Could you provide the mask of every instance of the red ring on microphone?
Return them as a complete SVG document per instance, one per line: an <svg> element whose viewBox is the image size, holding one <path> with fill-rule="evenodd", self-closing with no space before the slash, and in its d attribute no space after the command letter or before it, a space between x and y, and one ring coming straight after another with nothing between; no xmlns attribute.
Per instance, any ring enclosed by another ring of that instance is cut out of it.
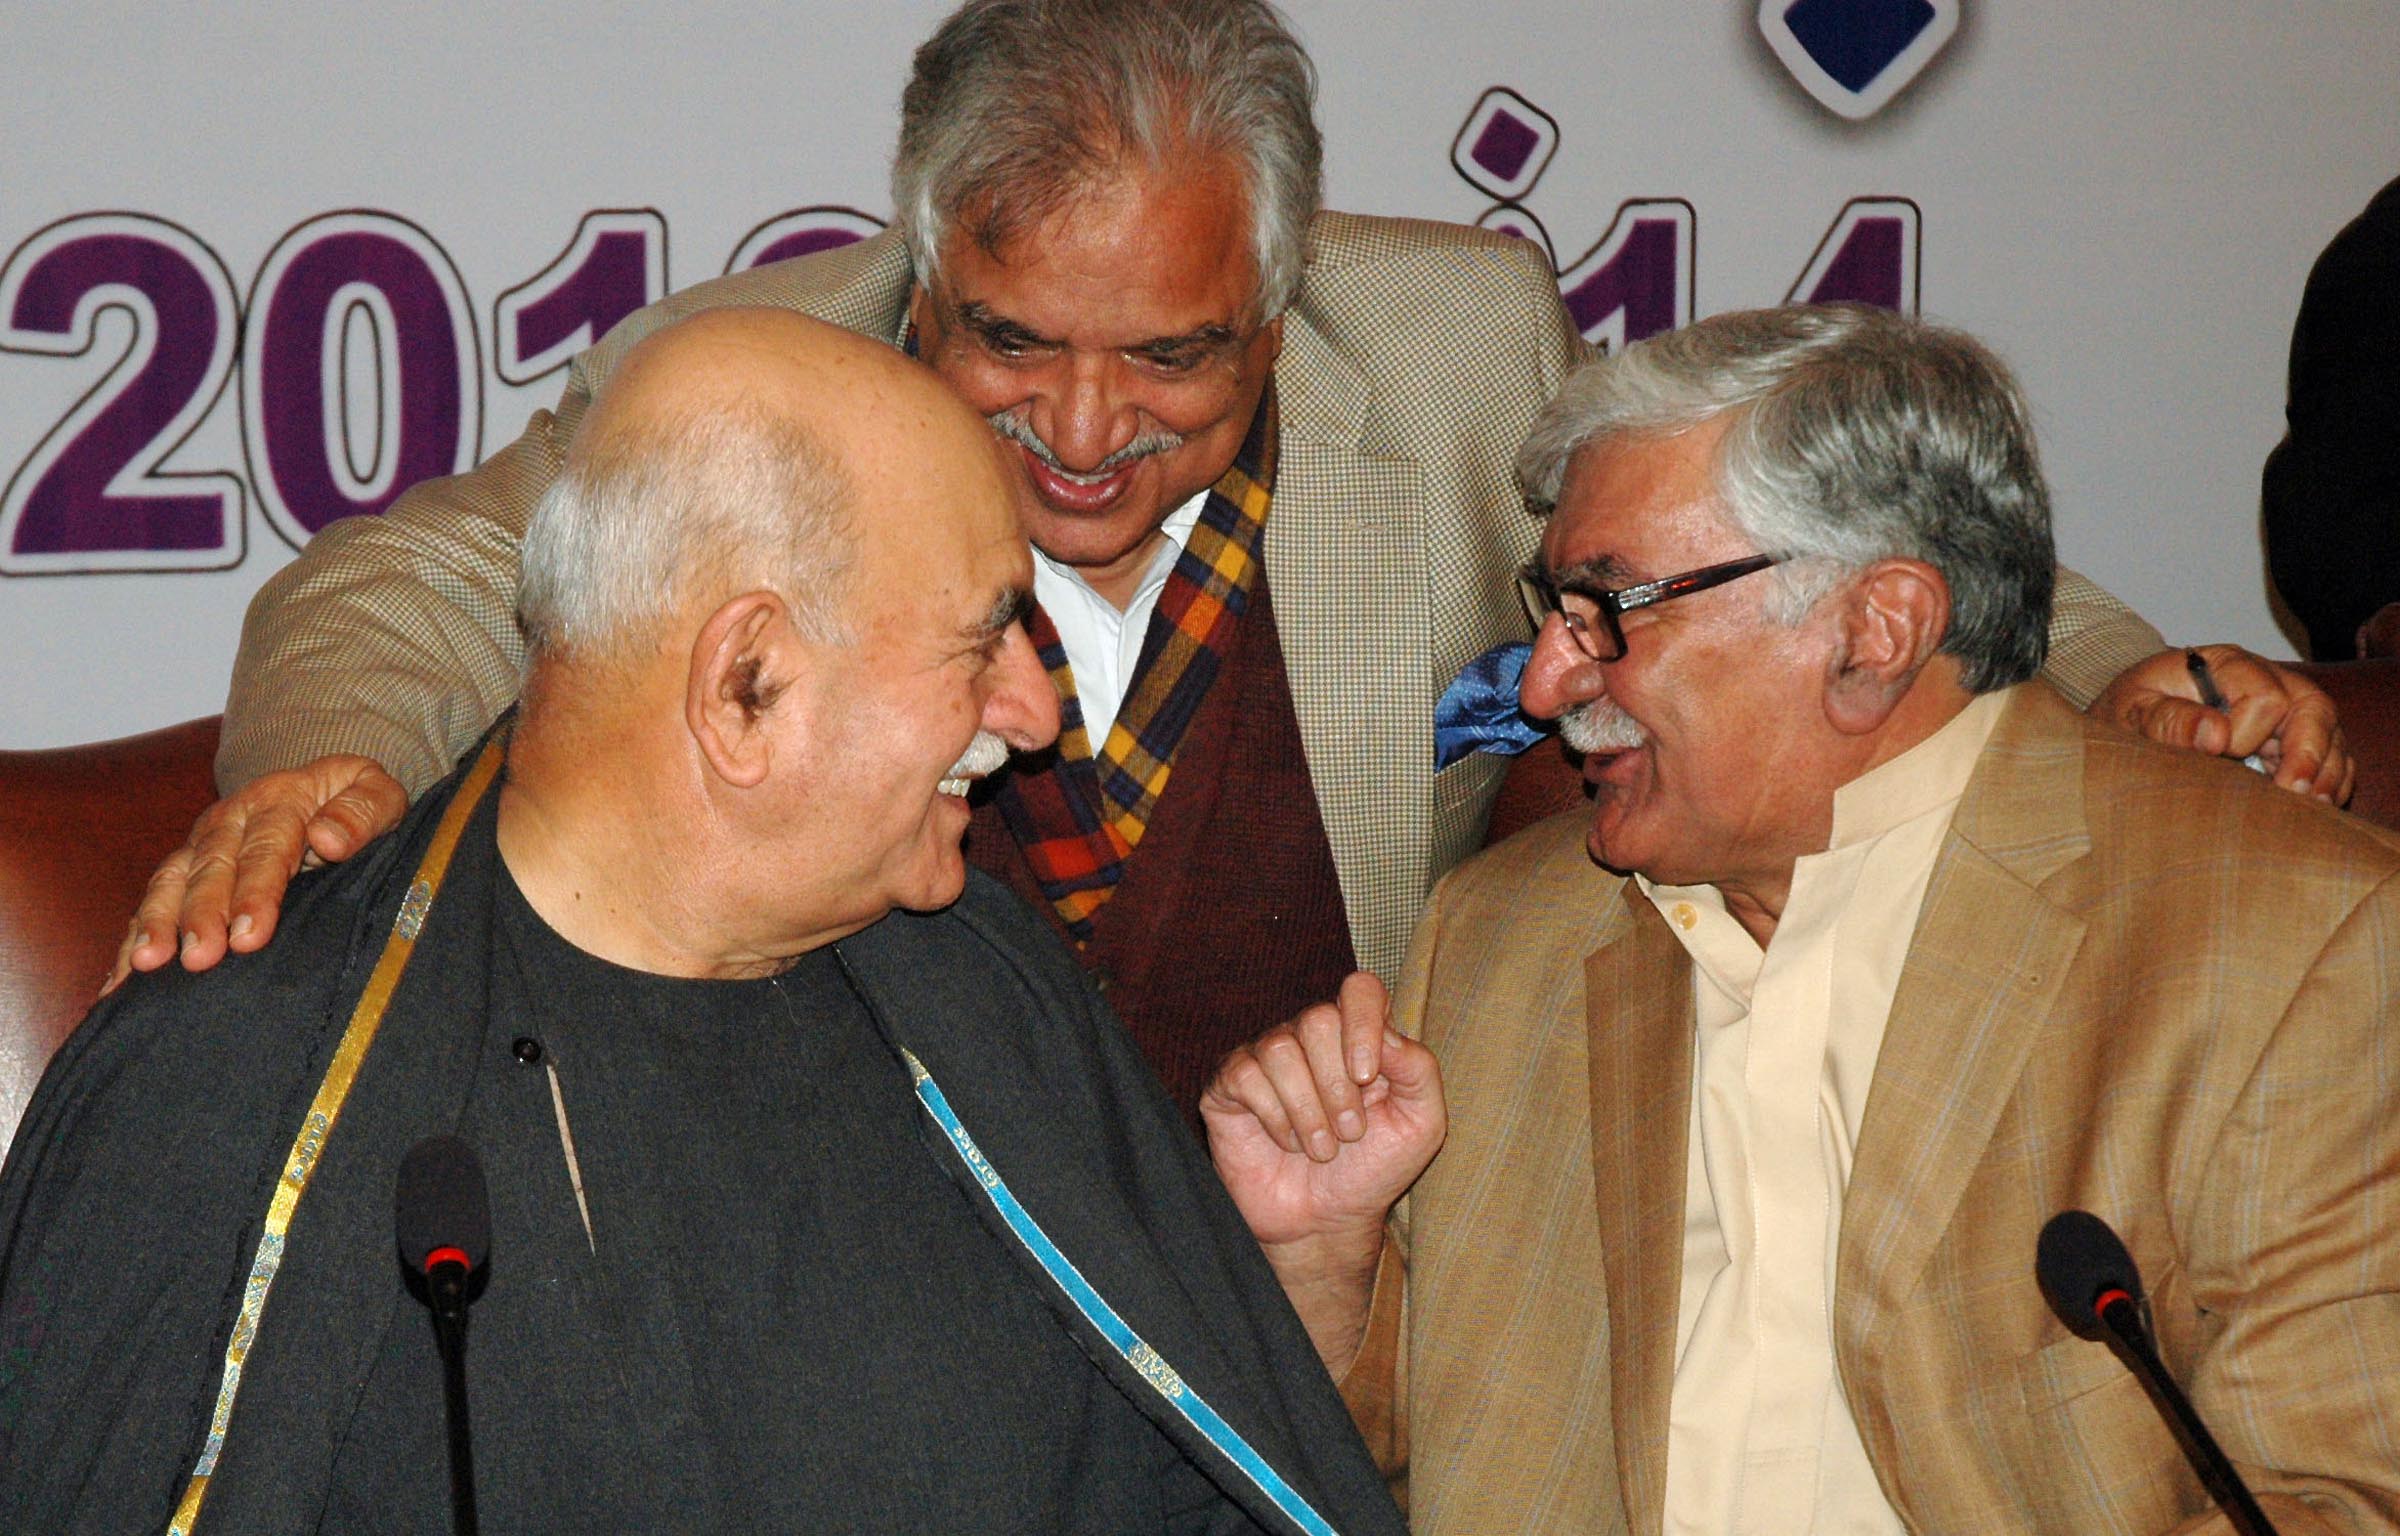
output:
<svg viewBox="0 0 2400 1536"><path fill-rule="evenodd" d="M2101 1293L2094 1300L2092 1309L2095 1315L2103 1315L2109 1306L2120 1300L2130 1303L2133 1299L2128 1291L2122 1288L2111 1288Z"/></svg>
<svg viewBox="0 0 2400 1536"><path fill-rule="evenodd" d="M463 1269L472 1269L468 1254L462 1249L452 1245L432 1250L426 1257L424 1267L428 1273L437 1266L444 1263L455 1263Z"/></svg>

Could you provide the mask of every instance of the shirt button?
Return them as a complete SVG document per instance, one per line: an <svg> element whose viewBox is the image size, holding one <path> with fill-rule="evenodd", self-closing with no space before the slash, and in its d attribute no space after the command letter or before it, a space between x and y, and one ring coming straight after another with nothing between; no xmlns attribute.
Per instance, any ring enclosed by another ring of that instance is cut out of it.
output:
<svg viewBox="0 0 2400 1536"><path fill-rule="evenodd" d="M538 1039L530 1036L520 1036L512 1042L511 1051L516 1060L524 1064L534 1064L540 1060L542 1053L542 1047Z"/></svg>
<svg viewBox="0 0 2400 1536"><path fill-rule="evenodd" d="M1675 922L1686 931L1692 930L1698 922L1697 910L1689 902L1678 902L1673 909L1672 915Z"/></svg>

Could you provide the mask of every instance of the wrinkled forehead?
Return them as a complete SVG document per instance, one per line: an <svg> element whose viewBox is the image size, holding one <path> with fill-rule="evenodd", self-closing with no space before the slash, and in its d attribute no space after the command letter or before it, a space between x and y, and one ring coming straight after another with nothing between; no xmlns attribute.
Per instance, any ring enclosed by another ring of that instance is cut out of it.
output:
<svg viewBox="0 0 2400 1536"><path fill-rule="evenodd" d="M1542 540L1542 559L1555 572L1577 570L1611 579L1648 579L1752 552L1747 537L1732 519L1718 481L1715 454L1723 430L1712 423L1673 434L1625 434L1589 442L1571 457Z"/></svg>
<svg viewBox="0 0 2400 1536"><path fill-rule="evenodd" d="M881 510L869 508L861 520L861 541L865 555L852 598L859 611L921 630L966 632L982 625L991 612L1008 604L1013 593L1031 590L1033 573L1029 547L1005 491L991 492L980 479L972 488L936 497L921 490L907 508L889 502Z"/></svg>
<svg viewBox="0 0 2400 1536"><path fill-rule="evenodd" d="M849 444L855 535L866 564L886 572L887 579L963 567L972 559L1027 560L1005 454L991 427L928 368L920 371L926 387L861 427Z"/></svg>
<svg viewBox="0 0 2400 1536"><path fill-rule="evenodd" d="M945 236L934 285L937 295L957 303L980 302L1001 310L1005 319L1028 318L1008 311L1067 302L1082 307L1104 293L1113 306L1186 310L1186 320L1232 320L1256 307L1261 276L1252 243L1249 204L1236 165L1212 160L1192 167L1113 175L1078 187L1039 217L963 219Z"/></svg>

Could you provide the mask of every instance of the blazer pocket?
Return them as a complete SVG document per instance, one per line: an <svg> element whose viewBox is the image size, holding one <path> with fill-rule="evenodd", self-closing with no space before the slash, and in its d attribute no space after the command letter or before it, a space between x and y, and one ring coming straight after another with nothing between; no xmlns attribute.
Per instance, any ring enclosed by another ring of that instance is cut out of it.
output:
<svg viewBox="0 0 2400 1536"><path fill-rule="evenodd" d="M1489 752L1474 752L1434 774L1434 797L1437 813L1449 814L1480 796L1489 797L1514 759Z"/></svg>
<svg viewBox="0 0 2400 1536"><path fill-rule="evenodd" d="M1428 850L1431 876L1436 877L1485 846L1489 811L1510 759L1479 751L1435 773L1433 784L1433 806Z"/></svg>
<svg viewBox="0 0 2400 1536"><path fill-rule="evenodd" d="M2042 1525L2062 1529L2167 1529L2205 1506L2206 1496L2138 1379L2106 1344L2070 1335L2021 1358L2015 1367L2025 1414L2024 1470L2056 1505Z"/></svg>

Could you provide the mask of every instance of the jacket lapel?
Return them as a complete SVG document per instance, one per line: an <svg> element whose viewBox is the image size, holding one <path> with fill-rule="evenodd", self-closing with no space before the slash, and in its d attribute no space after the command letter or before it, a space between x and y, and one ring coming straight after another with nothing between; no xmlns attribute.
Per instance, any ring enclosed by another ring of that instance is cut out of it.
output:
<svg viewBox="0 0 2400 1536"><path fill-rule="evenodd" d="M1881 1322L1904 1307L1954 1216L2083 940L2083 924L2042 895L2043 883L2088 853L2080 719L2044 685L2028 684L2010 704L1978 764L1939 854L1881 1047L1845 1200L1834 1302L1837 1357L1853 1400L1877 1367ZM1863 1412L1859 1424L1872 1456L1888 1463L1892 1450L1890 1426Z"/></svg>
<svg viewBox="0 0 2400 1536"><path fill-rule="evenodd" d="M1663 1522L1664 1470L1679 1297L1692 1057L1691 992L1687 957L1637 887L1627 880L1620 889L1626 917L1585 961L1590 1073L1592 1151L1611 1334L1615 1446L1630 1528L1638 1536L1656 1536Z"/></svg>
<svg viewBox="0 0 2400 1536"><path fill-rule="evenodd" d="M1360 966L1396 977L1411 924L1431 883L1432 765L1427 713L1437 690L1427 649L1430 579L1425 561L1423 469L1392 445L1377 444L1369 429L1370 391L1359 373L1297 309L1289 312L1276 377L1282 432L1277 480L1266 536L1267 576L1305 756L1324 819ZM1424 703L1422 707L1360 708L1368 696Z"/></svg>

